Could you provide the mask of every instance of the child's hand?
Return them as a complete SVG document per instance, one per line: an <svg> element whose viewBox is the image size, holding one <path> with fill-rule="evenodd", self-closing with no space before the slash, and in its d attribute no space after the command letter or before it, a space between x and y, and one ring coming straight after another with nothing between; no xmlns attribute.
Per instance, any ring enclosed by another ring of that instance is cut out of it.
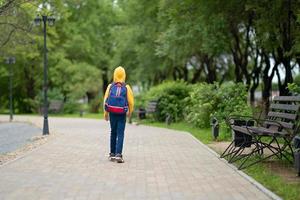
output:
<svg viewBox="0 0 300 200"><path fill-rule="evenodd" d="M108 114L106 112L104 116L105 121L108 121Z"/></svg>
<svg viewBox="0 0 300 200"><path fill-rule="evenodd" d="M127 112L127 117L130 118L131 118L131 113L129 112Z"/></svg>

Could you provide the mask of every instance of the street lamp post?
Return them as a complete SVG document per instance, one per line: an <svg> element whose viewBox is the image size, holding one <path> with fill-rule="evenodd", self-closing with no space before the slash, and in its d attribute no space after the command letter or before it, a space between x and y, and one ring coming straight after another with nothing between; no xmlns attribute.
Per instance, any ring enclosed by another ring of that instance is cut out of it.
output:
<svg viewBox="0 0 300 200"><path fill-rule="evenodd" d="M13 64L15 64L15 57L8 57L6 60L6 64L10 65L9 80L9 93L10 115L10 123L13 119L13 93L12 84L13 68Z"/></svg>
<svg viewBox="0 0 300 200"><path fill-rule="evenodd" d="M48 101L47 97L48 83L48 71L47 64L48 66L47 54L48 50L47 49L47 45L46 41L47 31L46 33L47 23L50 26L54 25L55 20L53 17L49 17L44 15L41 17L36 17L34 20L35 24L38 25L40 25L42 21L43 22L43 26L44 42L44 81L43 86L44 100L43 113L44 117L43 130L43 135L47 135L49 134L48 115Z"/></svg>

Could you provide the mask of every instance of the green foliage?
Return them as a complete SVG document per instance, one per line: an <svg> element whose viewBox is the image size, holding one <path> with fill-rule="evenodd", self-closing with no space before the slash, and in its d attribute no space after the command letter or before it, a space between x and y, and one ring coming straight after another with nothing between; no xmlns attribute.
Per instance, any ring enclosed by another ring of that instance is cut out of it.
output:
<svg viewBox="0 0 300 200"><path fill-rule="evenodd" d="M145 108L146 106L146 98L147 100L146 96L145 98L146 92L142 92L142 93L135 96L134 95L135 103L135 108L137 109L141 108Z"/></svg>
<svg viewBox="0 0 300 200"><path fill-rule="evenodd" d="M79 113L80 111L81 106L79 102L73 99L68 99L67 102L64 103L63 112L63 113L68 114Z"/></svg>
<svg viewBox="0 0 300 200"><path fill-rule="evenodd" d="M102 101L102 97L100 100L100 98L96 98L92 100L89 105L89 110L87 110L91 113L99 113L100 110L103 111Z"/></svg>
<svg viewBox="0 0 300 200"><path fill-rule="evenodd" d="M202 83L201 84L191 85L185 83L181 81L175 82L165 82L157 86L153 87L147 92L145 94L141 94L136 100L138 107L142 105L146 107L148 102L152 100L158 100L158 112L155 118L159 121L164 121L167 115L170 115L174 121L179 121L185 118L187 122L192 124L197 127L209 127L211 118L213 116L220 120L221 125L225 128L224 121L228 116L237 114L242 115L250 115L251 111L250 106L247 105L247 92L245 86L242 84L235 84L231 82L224 83L223 85Z"/></svg>
<svg viewBox="0 0 300 200"><path fill-rule="evenodd" d="M49 101L57 100L62 101L64 100L64 96L61 91L57 88L55 88L53 89L48 91L48 97Z"/></svg>
<svg viewBox="0 0 300 200"><path fill-rule="evenodd" d="M289 83L288 86L289 91L293 93L295 95L299 95L300 93L300 86L295 83Z"/></svg>
<svg viewBox="0 0 300 200"><path fill-rule="evenodd" d="M100 72L97 68L86 63L74 63L62 58L58 62L55 66L50 69L50 79L53 87L59 89L66 98L70 98L69 97L77 99L83 97L86 92L97 92L97 90L101 84L100 76Z"/></svg>
<svg viewBox="0 0 300 200"><path fill-rule="evenodd" d="M36 14L53 14L56 18L55 26L47 26L47 45L49 60L49 90L57 89L61 91L65 101L69 99L79 100L84 96L88 96L91 109L95 112L100 104L92 100L98 98L112 76L112 69L119 65L125 66L127 73L127 81L132 85L145 85L150 86L159 84L164 80L183 80L189 83L207 82L211 83L215 81L224 82L239 77L243 77L241 81L246 80L249 87L253 86L254 74L258 80L264 77L253 73L255 63L261 67L260 73L272 74L273 61L268 72L266 60L273 60L284 66L290 61L297 62L296 69L299 64L299 16L300 3L296 1L287 1L275 0L272 4L267 0L246 1L234 0L223 1L219 0L212 1L198 0L177 1L161 0L140 0L112 1L108 0L44 1L38 0L33 3L26 1L18 3L15 1L10 8L0 14L1 19L0 28L0 56L5 57L11 55L17 58L14 75L15 107L19 112L31 112L36 109L35 99L41 91L43 83L43 41L42 26L33 28L32 23ZM0 63L0 95L1 107L7 107L8 98L7 81L7 66ZM167 112L173 113L175 121L182 116L176 108L168 103L177 105L177 97L168 96L163 98L160 103L166 111L161 113L161 119L165 116ZM204 115L212 110L211 104L208 102L202 106ZM266 58L255 61L256 54L260 58L266 54ZM282 83L291 82L291 77L287 81L283 80ZM286 67L287 74L292 67ZM237 55L234 59L233 55L234 50Z"/></svg>
<svg viewBox="0 0 300 200"><path fill-rule="evenodd" d="M237 114L242 115L247 115L251 114L251 110L247 103L247 92L245 86L242 84L235 84L231 82L227 82L220 86L217 84L201 84L195 85L193 90L190 94L190 96L187 100L189 105L186 111L186 120L191 123L197 127L207 127L210 125L210 121L212 117L216 117L221 123L225 121L228 116Z"/></svg>
<svg viewBox="0 0 300 200"><path fill-rule="evenodd" d="M165 82L157 86L153 87L146 93L145 98L146 103L151 100L157 100L158 102L157 109L158 107L157 119L160 121L164 121L168 115L170 115L173 121L177 121L183 118L183 113L186 106L185 102L185 98L189 96L189 93L191 89L191 87L187 84L182 81L179 81L175 82Z"/></svg>
<svg viewBox="0 0 300 200"><path fill-rule="evenodd" d="M251 116L251 109L249 105L247 105L247 90L244 84L240 83L236 84L232 82L228 82L221 85L218 89L218 95L219 103L217 106L217 110L214 115L219 119L224 120L230 115L246 115Z"/></svg>
<svg viewBox="0 0 300 200"><path fill-rule="evenodd" d="M299 95L300 93L300 74L298 75L294 78L294 82L293 83L289 83L288 86L289 91L293 93L293 95Z"/></svg>
<svg viewBox="0 0 300 200"><path fill-rule="evenodd" d="M188 104L186 115L186 120L190 123L197 127L209 127L211 115L216 111L216 105L218 105L219 101L217 97L217 85L202 83L204 84L198 84L194 86L192 91L190 95L188 99L187 98Z"/></svg>

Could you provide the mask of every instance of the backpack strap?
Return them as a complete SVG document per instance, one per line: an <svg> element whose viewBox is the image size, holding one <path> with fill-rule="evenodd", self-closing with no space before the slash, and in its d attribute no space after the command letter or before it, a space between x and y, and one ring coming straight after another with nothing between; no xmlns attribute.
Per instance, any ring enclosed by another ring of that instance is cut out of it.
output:
<svg viewBox="0 0 300 200"><path fill-rule="evenodd" d="M121 84L122 87L125 87L126 91L126 99L127 97L127 86L126 88L127 84L123 82L113 82L109 85L111 85L109 90L109 94L111 94L111 89L114 85Z"/></svg>

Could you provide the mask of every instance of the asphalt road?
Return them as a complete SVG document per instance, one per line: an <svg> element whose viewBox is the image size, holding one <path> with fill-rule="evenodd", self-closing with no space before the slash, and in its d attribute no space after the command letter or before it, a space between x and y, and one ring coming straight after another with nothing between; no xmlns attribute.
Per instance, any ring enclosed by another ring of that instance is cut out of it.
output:
<svg viewBox="0 0 300 200"><path fill-rule="evenodd" d="M6 153L14 151L21 147L30 142L31 138L35 136L41 135L42 131L41 129L29 124L25 123L0 123L0 153Z"/></svg>

